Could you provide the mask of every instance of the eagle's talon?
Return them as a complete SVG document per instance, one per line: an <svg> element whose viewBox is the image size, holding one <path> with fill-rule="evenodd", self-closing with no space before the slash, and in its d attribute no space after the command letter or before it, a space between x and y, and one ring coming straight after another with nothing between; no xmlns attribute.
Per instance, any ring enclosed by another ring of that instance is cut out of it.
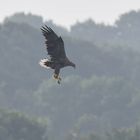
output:
<svg viewBox="0 0 140 140"><path fill-rule="evenodd" d="M57 83L60 84L60 80L58 80Z"/></svg>
<svg viewBox="0 0 140 140"><path fill-rule="evenodd" d="M59 79L58 75L56 74L53 75L54 79Z"/></svg>
<svg viewBox="0 0 140 140"><path fill-rule="evenodd" d="M55 74L53 75L54 79L56 79L58 84L60 84L61 78L60 79L59 75Z"/></svg>
<svg viewBox="0 0 140 140"><path fill-rule="evenodd" d="M63 80L59 77L59 79L58 77L59 81Z"/></svg>

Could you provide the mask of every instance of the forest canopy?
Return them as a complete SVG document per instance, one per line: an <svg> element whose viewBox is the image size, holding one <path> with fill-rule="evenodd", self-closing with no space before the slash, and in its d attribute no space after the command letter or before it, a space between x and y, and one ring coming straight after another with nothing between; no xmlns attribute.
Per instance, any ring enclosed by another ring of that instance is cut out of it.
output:
<svg viewBox="0 0 140 140"><path fill-rule="evenodd" d="M5 18L4 22L0 24L0 66L0 108L4 108L6 111L13 110L27 115L31 117L43 118L47 119L47 135L48 139L59 140L85 139L90 140L122 140L129 140L140 139L140 130L139 126L140 122L139 116L140 116L139 108L140 104L140 73L140 38L139 40L140 33L139 24L140 26L140 11L131 11L122 15L113 25L98 24L90 19L81 23L79 22L72 26L69 31L64 27L57 25L51 21L43 21L43 17L30 14L17 13L9 17ZM63 37L67 53L77 65L77 67L74 71L69 68L63 69L63 80L61 85L58 85L50 76L51 72L43 69L37 64L42 57L42 56L46 57L47 53L45 53L44 41L39 27L46 24L52 28L56 32ZM17 139L18 133L14 136L13 135L8 137L6 133L11 134L10 128L12 124L13 118L11 113L6 114L0 111L0 133L6 140ZM26 129L30 129L30 133L38 132L40 136L45 134L46 130L41 124L37 124L33 121L21 115L16 114L14 117L16 123L24 121L23 125L28 124L25 126L25 131L29 137L29 135ZM22 130L19 125L14 127L15 131L21 133ZM35 136L30 135L30 140L34 139L35 140L42 139ZM30 124L34 125L34 131L32 132ZM8 128L4 126L8 124Z"/></svg>

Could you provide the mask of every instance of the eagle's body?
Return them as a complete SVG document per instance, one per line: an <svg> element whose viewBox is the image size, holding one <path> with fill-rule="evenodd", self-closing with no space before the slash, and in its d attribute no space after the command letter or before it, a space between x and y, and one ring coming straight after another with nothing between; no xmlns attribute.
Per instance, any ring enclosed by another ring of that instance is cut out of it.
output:
<svg viewBox="0 0 140 140"><path fill-rule="evenodd" d="M54 78L58 80L58 83L60 83L61 78L59 77L60 69L67 66L71 66L75 68L75 64L73 63L67 58L64 47L64 43L61 37L58 37L53 30L45 25L41 29L44 36L46 40L45 42L47 51L49 56L50 56L50 59L42 59L40 62L40 64L42 67L54 69Z"/></svg>

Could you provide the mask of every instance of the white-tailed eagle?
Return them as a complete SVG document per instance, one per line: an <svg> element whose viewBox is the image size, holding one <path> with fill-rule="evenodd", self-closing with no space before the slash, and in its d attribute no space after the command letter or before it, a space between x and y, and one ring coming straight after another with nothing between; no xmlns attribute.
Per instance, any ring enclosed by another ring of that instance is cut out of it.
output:
<svg viewBox="0 0 140 140"><path fill-rule="evenodd" d="M41 27L42 32L45 38L45 42L47 51L49 56L49 59L45 58L46 59L41 59L40 63L39 63L41 66L45 68L49 68L54 69L54 74L53 76L58 82L60 84L61 79L59 75L60 71L60 69L65 67L67 66L71 66L75 68L75 64L68 59L65 52L64 43L61 37L57 36L57 34L49 27L45 25Z"/></svg>

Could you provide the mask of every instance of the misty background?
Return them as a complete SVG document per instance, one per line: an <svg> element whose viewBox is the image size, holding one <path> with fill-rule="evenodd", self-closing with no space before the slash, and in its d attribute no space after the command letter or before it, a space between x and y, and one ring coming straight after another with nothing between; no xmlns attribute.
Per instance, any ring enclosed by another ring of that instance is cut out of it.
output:
<svg viewBox="0 0 140 140"><path fill-rule="evenodd" d="M69 30L62 26L55 24L52 19L44 21L43 17L31 14L19 13L6 17L0 25L0 109L0 138L3 140L19 140L23 139L28 140L106 140L140 140L140 85L139 87L140 79L140 37L140 11L131 11L120 15L113 25L107 25L103 23L97 23L90 18L82 22L78 22L72 25ZM52 76L53 71L44 69L39 66L38 63L41 59L46 57L47 53L45 49L44 38L39 28L45 24L50 26L57 34L62 36L64 41L67 55L77 66L75 71L69 67L61 70L62 83L59 86Z"/></svg>

